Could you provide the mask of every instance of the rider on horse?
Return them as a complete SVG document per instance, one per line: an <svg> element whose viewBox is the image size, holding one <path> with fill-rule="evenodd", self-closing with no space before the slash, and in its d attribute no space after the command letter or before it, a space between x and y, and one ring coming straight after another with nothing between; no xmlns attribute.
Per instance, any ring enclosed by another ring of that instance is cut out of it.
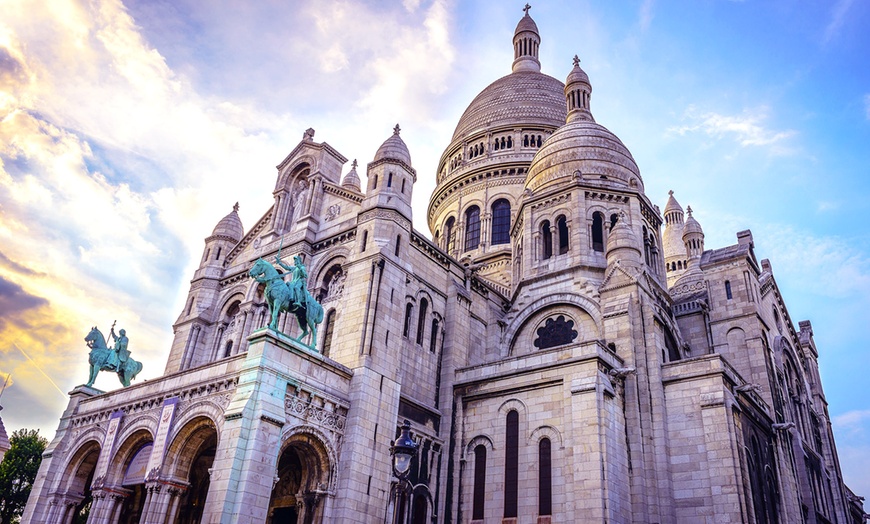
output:
<svg viewBox="0 0 870 524"><path fill-rule="evenodd" d="M294 256L294 266L289 266L281 261L279 252L275 259L277 264L291 274L292 278L288 285L291 295L290 297L291 309L300 306L305 307L306 303L307 276L307 271L299 255Z"/></svg>

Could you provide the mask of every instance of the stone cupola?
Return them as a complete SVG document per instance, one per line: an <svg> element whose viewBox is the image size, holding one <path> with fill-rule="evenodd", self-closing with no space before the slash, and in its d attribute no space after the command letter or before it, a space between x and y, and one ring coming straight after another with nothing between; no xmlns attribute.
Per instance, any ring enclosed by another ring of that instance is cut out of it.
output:
<svg viewBox="0 0 870 524"><path fill-rule="evenodd" d="M238 214L239 205L238 201L233 207L232 211L218 222L210 236L205 239L205 248L200 267L211 266L222 266L231 249L242 239L244 232L242 223Z"/></svg>
<svg viewBox="0 0 870 524"><path fill-rule="evenodd" d="M624 211L620 211L616 224L612 228L608 236L606 246L606 256L608 268L612 266L618 262L621 266L640 268L643 262L641 248L639 247L641 244L628 222L628 218Z"/></svg>
<svg viewBox="0 0 870 524"><path fill-rule="evenodd" d="M512 71L516 72L521 71L527 71L540 72L541 66L538 56L541 39L536 24L529 14L530 7L527 3L524 9L525 14L516 27L513 39L514 51L514 61L512 65Z"/></svg>
<svg viewBox="0 0 870 524"><path fill-rule="evenodd" d="M357 192L361 192L361 181L356 169L358 165L357 159L353 159L351 170L344 176L341 185L343 187Z"/></svg>
<svg viewBox="0 0 870 524"><path fill-rule="evenodd" d="M367 165L368 188L363 204L364 209L377 207L394 209L410 220L412 219L411 202L413 185L416 181L416 171L411 165L411 158L407 146L400 136L401 129L398 124L393 128L393 134L378 149L373 160Z"/></svg>
<svg viewBox="0 0 870 524"><path fill-rule="evenodd" d="M567 106L567 124L581 119L595 122L591 112L591 97L592 87L588 76L580 66L580 59L576 54L573 59L574 67L567 77L565 85L565 94Z"/></svg>

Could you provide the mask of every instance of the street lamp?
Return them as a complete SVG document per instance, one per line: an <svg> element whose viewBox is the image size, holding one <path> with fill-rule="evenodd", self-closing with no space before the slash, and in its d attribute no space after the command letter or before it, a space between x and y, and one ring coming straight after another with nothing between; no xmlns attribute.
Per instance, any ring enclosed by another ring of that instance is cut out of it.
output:
<svg viewBox="0 0 870 524"><path fill-rule="evenodd" d="M410 422L406 419L402 426L400 435L389 449L393 458L392 463L393 471L395 475L399 480L396 486L396 494L394 512L394 522L397 524L403 524L406 512L405 507L410 494L411 487L408 478L412 458L415 456L418 446L411 436Z"/></svg>

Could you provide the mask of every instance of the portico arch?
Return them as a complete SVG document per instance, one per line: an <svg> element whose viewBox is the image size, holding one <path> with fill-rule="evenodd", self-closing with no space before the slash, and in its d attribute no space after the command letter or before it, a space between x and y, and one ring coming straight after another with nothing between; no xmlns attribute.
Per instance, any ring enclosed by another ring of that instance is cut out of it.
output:
<svg viewBox="0 0 870 524"><path fill-rule="evenodd" d="M300 431L290 435L285 441L278 459L276 479L269 506L267 524L310 524L323 522L323 499L328 493L332 480L332 465L326 444L314 432Z"/></svg>
<svg viewBox="0 0 870 524"><path fill-rule="evenodd" d="M165 481L170 484L169 491L173 499L167 503L169 521L178 524L197 524L202 521L204 509L206 507L210 483L209 470L213 464L218 443L218 433L214 421L205 415L193 417L180 428L168 449L164 470Z"/></svg>
<svg viewBox="0 0 870 524"><path fill-rule="evenodd" d="M55 504L50 510L47 521L69 524L86 521L92 503L91 487L97 462L102 448L96 440L88 440L82 444L72 456L67 465L61 486L57 493Z"/></svg>

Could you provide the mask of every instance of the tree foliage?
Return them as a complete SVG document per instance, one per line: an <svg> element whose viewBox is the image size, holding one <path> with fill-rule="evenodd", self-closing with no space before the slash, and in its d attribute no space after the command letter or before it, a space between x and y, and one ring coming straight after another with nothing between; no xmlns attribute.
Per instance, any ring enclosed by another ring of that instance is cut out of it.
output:
<svg viewBox="0 0 870 524"><path fill-rule="evenodd" d="M42 454L49 442L38 434L38 430L22 429L14 432L10 439L10 448L0 464L0 524L11 524L18 521L23 512L42 459Z"/></svg>

